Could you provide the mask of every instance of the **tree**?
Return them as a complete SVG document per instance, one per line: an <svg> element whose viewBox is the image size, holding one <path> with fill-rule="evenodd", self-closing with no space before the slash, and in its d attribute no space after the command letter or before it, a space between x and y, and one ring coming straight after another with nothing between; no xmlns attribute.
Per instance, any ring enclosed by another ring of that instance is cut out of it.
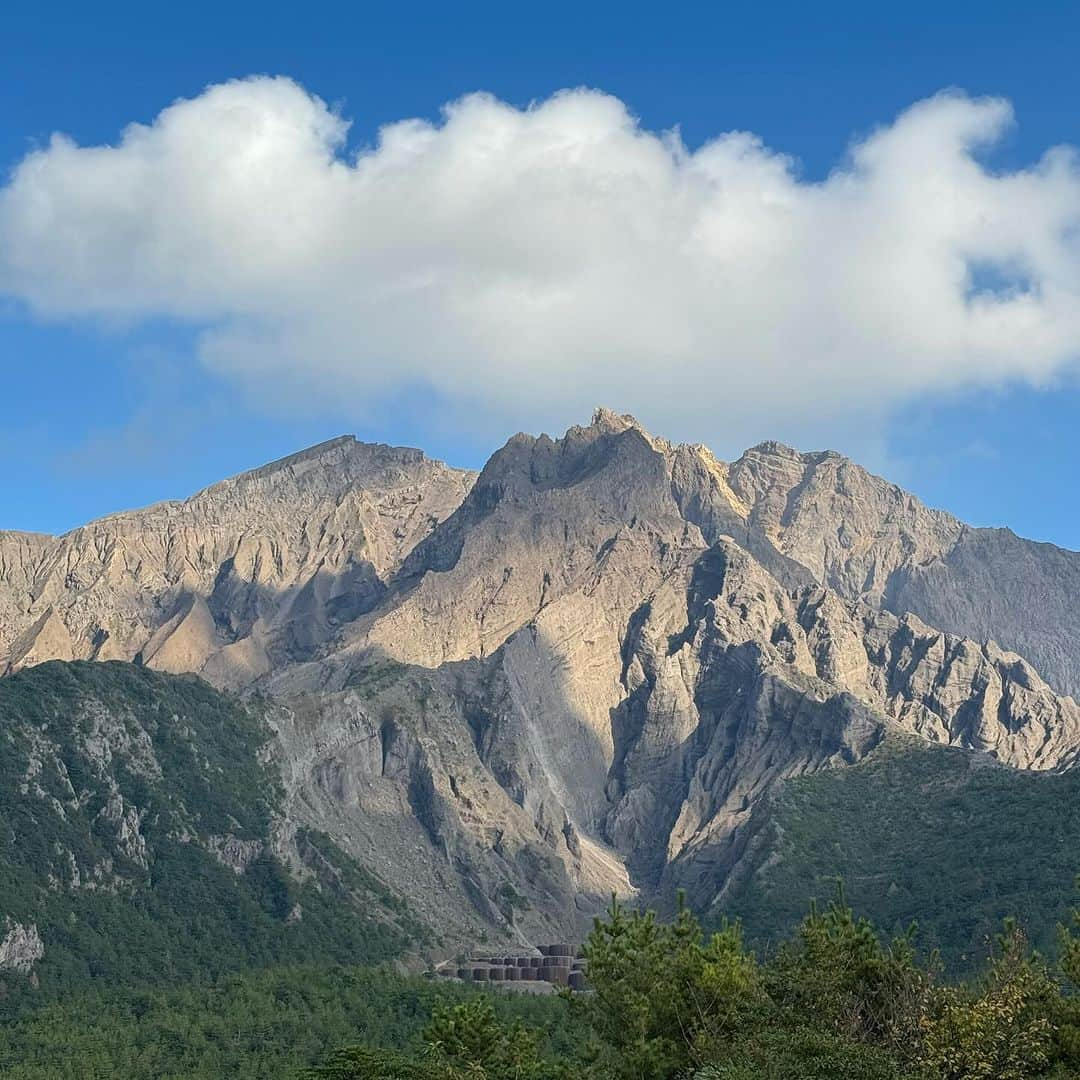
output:
<svg viewBox="0 0 1080 1080"><path fill-rule="evenodd" d="M336 1051L322 1064L302 1073L303 1080L447 1080L450 1074L432 1063L421 1058L407 1056L395 1051L371 1048L364 1046L354 1046Z"/></svg>
<svg viewBox="0 0 1080 1080"><path fill-rule="evenodd" d="M814 903L799 929L796 941L783 949L769 971L769 992L778 1005L793 1012L799 1022L811 1022L856 1042L878 1044L906 1058L915 1055L921 1040L924 1018L931 1004L938 961L933 955L925 968L917 963L913 946L914 928L885 946L867 919L857 919L845 902L842 887L838 887L837 898L821 913Z"/></svg>
<svg viewBox="0 0 1080 1080"><path fill-rule="evenodd" d="M1061 973L1071 992L1067 995L1061 995L1057 1000L1054 1018L1057 1055L1080 1076L1080 935L1080 910L1074 910L1070 927L1060 927ZM1080 878L1076 884L1080 890Z"/></svg>
<svg viewBox="0 0 1080 1080"><path fill-rule="evenodd" d="M589 980L594 992L585 1009L596 1039L595 1068L608 1076L638 1080L665 1080L690 1067L728 1043L754 1009L765 1004L756 962L743 949L738 925L726 924L705 944L699 924L680 896L678 914L672 924L660 924L653 913L626 912L614 898L607 921L597 920L584 950L589 966Z"/></svg>
<svg viewBox="0 0 1080 1080"><path fill-rule="evenodd" d="M538 1052L535 1035L518 1022L508 1026L499 1024L490 998L479 997L448 1008L438 1008L424 1036L435 1059L447 1069L446 1075L454 1080L545 1080L559 1076L562 1071L542 1060Z"/></svg>
<svg viewBox="0 0 1080 1080"><path fill-rule="evenodd" d="M934 1077L943 1080L1026 1080L1045 1071L1052 1062L1054 1026L1050 1017L1059 993L1041 960L1031 954L1026 938L1013 921L1007 921L1004 932L999 935L991 969L978 994L962 987L944 989L938 1013L928 1021L921 1061Z"/></svg>

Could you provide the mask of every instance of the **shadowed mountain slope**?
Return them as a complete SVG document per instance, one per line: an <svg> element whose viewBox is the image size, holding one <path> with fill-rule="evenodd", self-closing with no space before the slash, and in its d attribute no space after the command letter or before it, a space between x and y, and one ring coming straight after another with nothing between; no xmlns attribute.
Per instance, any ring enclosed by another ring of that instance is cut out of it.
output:
<svg viewBox="0 0 1080 1080"><path fill-rule="evenodd" d="M270 694L287 821L327 834L347 853L424 907L423 916L452 935L480 921L510 942L541 932L577 933L612 891L664 904L682 887L702 909L723 902L748 853L759 849L769 793L790 779L856 764L894 732L989 755L1017 770L1067 771L1080 755L1080 711L1066 690L1080 661L1080 630L1069 612L1080 556L960 523L833 453L804 454L765 443L728 466L701 446L673 445L627 417L603 410L559 439L516 435L473 477L404 451L340 440L219 485L186 502L104 520L57 540L10 534L0 539L0 642L14 668L51 655L109 655L112 648L149 666L198 671L214 683Z"/></svg>

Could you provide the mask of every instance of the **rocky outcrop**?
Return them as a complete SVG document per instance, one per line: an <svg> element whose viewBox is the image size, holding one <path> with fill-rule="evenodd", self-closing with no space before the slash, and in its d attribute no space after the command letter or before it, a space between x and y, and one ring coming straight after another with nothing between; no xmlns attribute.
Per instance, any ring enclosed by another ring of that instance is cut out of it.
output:
<svg viewBox="0 0 1080 1080"><path fill-rule="evenodd" d="M896 573L883 605L895 612L913 611L929 624L978 640L993 639L1028 659L1056 691L1080 698L1080 620L1076 616L1075 598L1080 595L1080 555L1051 545L1024 540L1006 529L974 529L965 527L955 545L939 558L922 565L907 566Z"/></svg>
<svg viewBox="0 0 1080 1080"><path fill-rule="evenodd" d="M620 858L595 839L578 837L567 813L551 801L546 807L501 782L487 761L475 713L488 680L486 671L430 672L393 664L366 671L350 689L329 695L297 698L273 714L287 795L286 816L331 835L348 852L407 897L422 918L458 940L474 939L483 927L497 926L507 939L521 942L561 929L583 930L614 893L626 896L635 892Z"/></svg>
<svg viewBox="0 0 1080 1080"><path fill-rule="evenodd" d="M222 864L237 874L244 874L255 860L264 853L266 846L261 840L244 840L231 835L223 836L214 835L207 838L206 847Z"/></svg>
<svg viewBox="0 0 1080 1080"><path fill-rule="evenodd" d="M0 943L0 972L9 971L30 975L36 965L45 955L44 946L35 923L24 925L7 918L4 926L5 934Z"/></svg>
<svg viewBox="0 0 1080 1080"><path fill-rule="evenodd" d="M508 939L577 933L612 892L665 902L681 887L702 907L715 902L756 835L764 798L784 779L860 761L892 730L987 754L1014 768L1071 769L1080 753L1080 709L1060 692L1080 669L1080 629L1067 610L1080 556L967 527L840 457L763 444L728 466L702 446L678 446L651 435L632 419L602 410L560 439L516 435L473 477L405 451L339 440L209 489L190 500L104 520L57 540L12 534L0 539L0 641L13 668L50 656L132 657L148 667L199 672L220 686L253 688L275 699L273 756L287 792L279 834L318 829L415 905L427 921L461 940L493 926ZM100 810L137 865L139 823L122 804ZM209 850L238 872L258 853L216 833ZM104 754L112 737L99 724L92 744Z"/></svg>
<svg viewBox="0 0 1080 1080"><path fill-rule="evenodd" d="M973 529L945 513L928 509L912 496L835 453L799 453L778 443L765 443L746 452L728 471L730 485L754 528L768 536L782 553L810 570L817 581L850 600L860 599L900 616L910 612L943 631L981 641L992 639L1027 658L1058 692L1080 697L1080 620L1075 618L1074 599L1080 592L1080 553L1021 539L1007 529Z"/></svg>
<svg viewBox="0 0 1080 1080"><path fill-rule="evenodd" d="M803 454L772 441L748 450L729 470L731 489L747 508L750 524L774 543L780 551L808 569L816 581L851 599L859 598L880 606L898 568L924 564L939 557L956 543L964 527L948 514L926 508L916 498L833 452Z"/></svg>
<svg viewBox="0 0 1080 1080"><path fill-rule="evenodd" d="M200 672L221 686L244 686L271 670L317 652L341 626L376 604L405 556L462 502L474 476L427 459L419 451L361 444L346 436L211 487L187 500L107 517L59 538L0 532L0 670L11 671L49 659L125 659L169 672Z"/></svg>

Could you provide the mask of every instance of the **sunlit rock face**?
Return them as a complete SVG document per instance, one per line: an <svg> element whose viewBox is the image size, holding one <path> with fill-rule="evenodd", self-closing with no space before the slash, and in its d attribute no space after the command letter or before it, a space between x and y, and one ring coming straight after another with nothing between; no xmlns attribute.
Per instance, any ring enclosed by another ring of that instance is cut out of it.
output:
<svg viewBox="0 0 1080 1080"><path fill-rule="evenodd" d="M48 659L125 659L169 672L199 672L220 686L243 686L283 665L312 654L333 635L335 628L376 604L406 554L460 504L474 476L427 459L418 451L362 444L346 436L215 485L186 500L110 516L58 538L0 533L0 663L9 671Z"/></svg>
<svg viewBox="0 0 1080 1080"><path fill-rule="evenodd" d="M681 887L701 906L718 898L754 836L766 796L785 778L858 762L892 729L989 755L1018 769L1063 769L1080 755L1080 711L1069 696L1080 678L1080 625L1069 610L1080 583L1080 556L999 532L971 529L833 453L805 454L768 442L726 465L701 446L675 445L650 434L631 418L599 409L591 423L557 438L516 435L475 475L428 460L421 453L340 439L214 486L188 500L104 519L60 538L0 535L0 656L9 671L50 658L122 658L170 671L194 671L221 687L268 694L275 704L273 755L284 779L288 823L323 829L445 927L493 926L510 937L580 929L613 892L665 902Z"/></svg>

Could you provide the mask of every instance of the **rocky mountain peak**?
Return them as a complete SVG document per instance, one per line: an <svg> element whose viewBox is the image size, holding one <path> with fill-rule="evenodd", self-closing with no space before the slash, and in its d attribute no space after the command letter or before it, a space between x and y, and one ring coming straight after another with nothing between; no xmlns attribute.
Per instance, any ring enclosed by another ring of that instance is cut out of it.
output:
<svg viewBox="0 0 1080 1080"><path fill-rule="evenodd" d="M271 475L307 463L318 461L327 461L335 458L339 460L354 452L362 452L367 449L383 449L372 444L364 444L359 442L354 435L344 434L307 447L249 470L243 471L218 483L229 483L244 479L253 479Z"/></svg>
<svg viewBox="0 0 1080 1080"><path fill-rule="evenodd" d="M620 431L630 427L637 428L643 430L642 426L636 418L627 413L620 414L604 406L598 406L593 412L589 426L612 431Z"/></svg>
<svg viewBox="0 0 1080 1080"><path fill-rule="evenodd" d="M1068 769L1080 758L1080 709L1062 693L1080 686L1080 632L1071 607L1080 586L1080 555L996 531L971 529L834 452L800 453L779 443L760 443L729 466L701 445L674 444L653 435L631 417L603 409L561 437L514 435L477 476L428 459L419 450L364 444L347 435L222 482L187 499L95 522L60 539L0 533L0 668L19 669L50 658L125 659L164 671L194 671L223 688L260 688L280 703L276 740L291 809L303 825L333 834L357 858L379 864L405 892L453 896L496 925L515 920L490 897L526 894L548 926L574 926L614 891L658 894L683 886L703 905L719 894L753 835L763 799L786 778L858 762L891 731L988 754L1015 768Z"/></svg>
<svg viewBox="0 0 1080 1080"><path fill-rule="evenodd" d="M776 457L791 460L803 461L815 455L801 452L786 444L775 440L765 440L746 450L740 460L744 459Z"/></svg>
<svg viewBox="0 0 1080 1080"><path fill-rule="evenodd" d="M476 475L426 458L420 450L362 443L345 435L217 483L184 500L108 516L48 542L0 532L0 670L13 670L47 659L133 659L163 670L200 672L221 685L245 685L278 665L311 653L336 632L336 627L375 604L410 551L462 503Z"/></svg>

